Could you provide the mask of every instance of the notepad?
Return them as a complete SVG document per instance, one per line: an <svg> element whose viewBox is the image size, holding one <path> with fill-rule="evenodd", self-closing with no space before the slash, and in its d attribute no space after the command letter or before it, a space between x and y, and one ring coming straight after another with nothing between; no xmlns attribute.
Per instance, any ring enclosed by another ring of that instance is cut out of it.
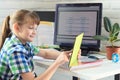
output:
<svg viewBox="0 0 120 80"><path fill-rule="evenodd" d="M81 45L84 33L82 33L76 37L73 49L73 52L70 59L69 63L69 67L76 66L79 64L78 57L78 55Z"/></svg>

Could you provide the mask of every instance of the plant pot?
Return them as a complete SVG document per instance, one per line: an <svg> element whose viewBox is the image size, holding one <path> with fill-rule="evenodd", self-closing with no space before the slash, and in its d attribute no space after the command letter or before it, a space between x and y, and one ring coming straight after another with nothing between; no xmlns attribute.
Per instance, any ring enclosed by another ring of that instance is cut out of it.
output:
<svg viewBox="0 0 120 80"><path fill-rule="evenodd" d="M120 46L106 46L106 50L107 56L106 54L107 58L107 59L111 60L112 58L112 54L114 53L118 53L120 56Z"/></svg>

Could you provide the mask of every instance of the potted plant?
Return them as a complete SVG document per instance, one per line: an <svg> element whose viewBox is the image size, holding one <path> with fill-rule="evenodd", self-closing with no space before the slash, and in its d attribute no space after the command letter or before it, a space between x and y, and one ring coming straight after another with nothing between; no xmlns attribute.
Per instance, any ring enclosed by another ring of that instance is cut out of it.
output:
<svg viewBox="0 0 120 80"><path fill-rule="evenodd" d="M93 38L97 40L108 41L110 44L110 46L106 46L106 49L107 57L110 61L112 59L112 55L113 53L117 53L120 54L120 46L116 46L114 45L116 41L117 42L120 41L120 39L118 37L120 31L120 27L118 23L114 23L112 26L110 19L108 17L104 17L103 19L104 23L104 28L105 30L108 34L108 36L100 35L95 35Z"/></svg>

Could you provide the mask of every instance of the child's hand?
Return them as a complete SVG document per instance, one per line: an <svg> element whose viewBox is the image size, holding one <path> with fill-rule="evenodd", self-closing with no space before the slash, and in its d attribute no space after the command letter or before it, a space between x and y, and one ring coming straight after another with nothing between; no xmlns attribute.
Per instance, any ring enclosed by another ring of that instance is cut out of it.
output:
<svg viewBox="0 0 120 80"><path fill-rule="evenodd" d="M66 63L64 62L68 62L72 53L72 50L68 51L61 52L61 53L56 60L57 64L59 64L60 65ZM78 55L78 60L80 58L81 54L81 50L79 50Z"/></svg>
<svg viewBox="0 0 120 80"><path fill-rule="evenodd" d="M78 59L80 59L81 55L81 48L78 53Z"/></svg>
<svg viewBox="0 0 120 80"><path fill-rule="evenodd" d="M72 54L72 51L63 51L65 52L61 52L61 53L56 60L56 63L60 65L66 63L64 62L68 62L71 54Z"/></svg>

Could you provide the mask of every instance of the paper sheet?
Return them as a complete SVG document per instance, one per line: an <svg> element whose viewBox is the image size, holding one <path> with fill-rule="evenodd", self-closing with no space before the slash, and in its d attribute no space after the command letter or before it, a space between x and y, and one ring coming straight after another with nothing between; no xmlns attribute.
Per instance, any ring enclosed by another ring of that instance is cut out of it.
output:
<svg viewBox="0 0 120 80"><path fill-rule="evenodd" d="M70 67L73 66L77 66L78 64L78 58L77 60L78 52L79 52L82 41L82 40L84 33L81 33L81 34L77 36L75 41L72 55L70 61L69 65Z"/></svg>

